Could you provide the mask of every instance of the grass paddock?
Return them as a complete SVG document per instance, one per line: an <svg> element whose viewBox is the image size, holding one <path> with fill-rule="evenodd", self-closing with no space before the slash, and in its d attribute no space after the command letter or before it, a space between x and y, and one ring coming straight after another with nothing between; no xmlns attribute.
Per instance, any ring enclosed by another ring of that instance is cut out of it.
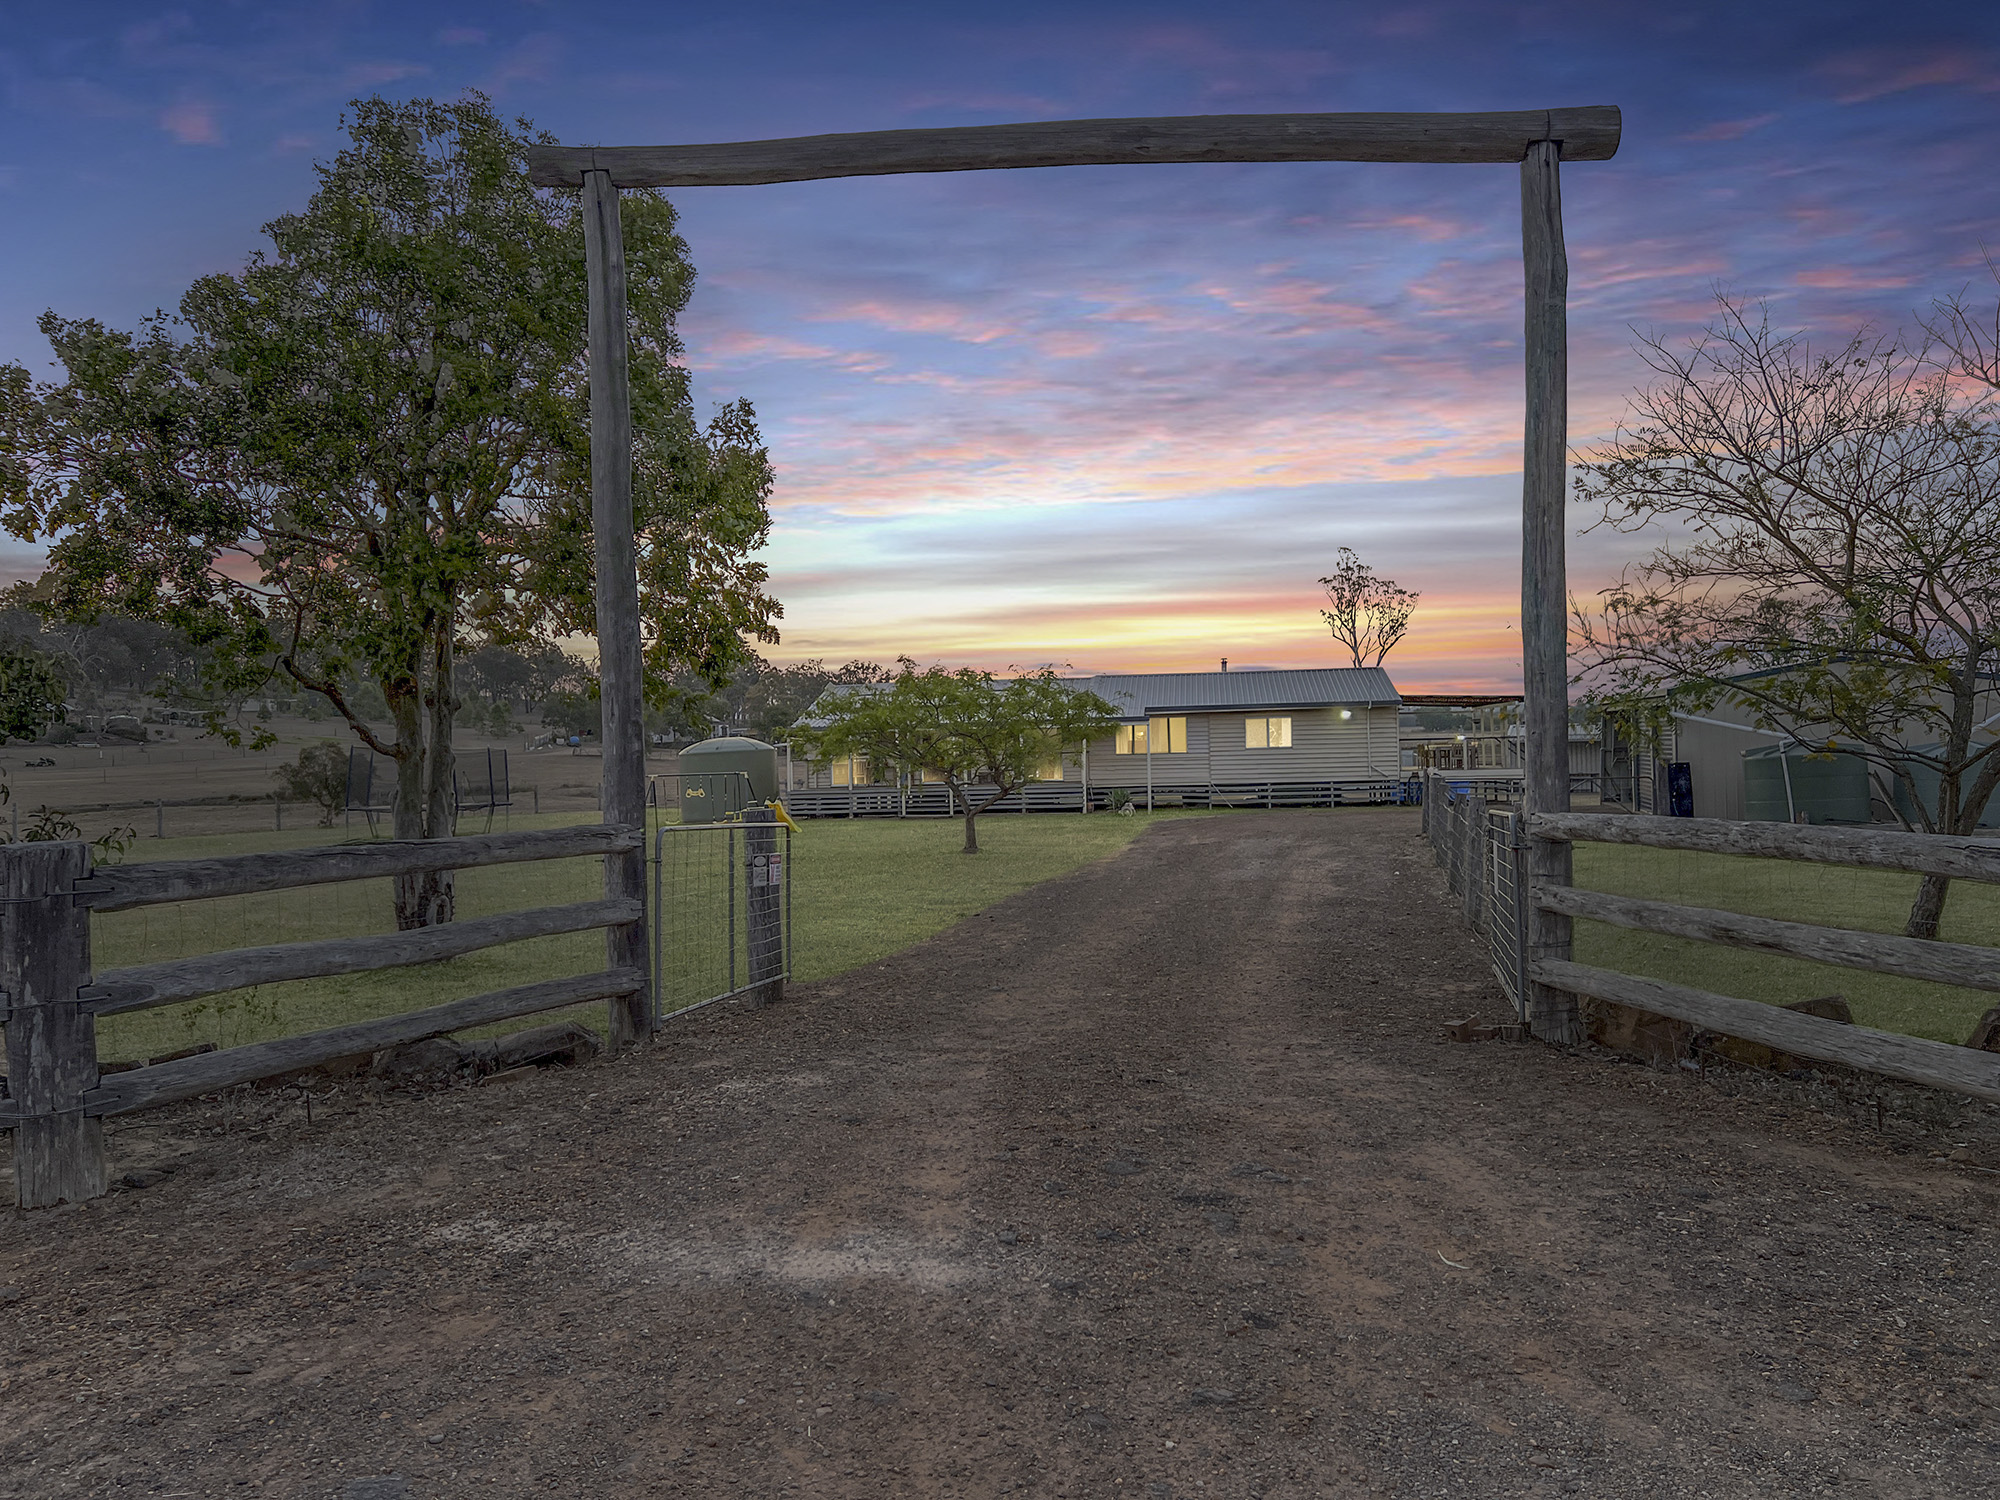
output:
<svg viewBox="0 0 2000 1500"><path fill-rule="evenodd" d="M1859 1025L1956 1044L1964 1042L1982 1012L2000 1001L2000 995L1584 921L1576 922L1574 951L1577 962L1777 1005L1838 992L1846 997ZM1575 846L1575 882L1581 889L1877 933L1901 933L1921 877L1897 872L1579 841ZM1940 935L1950 941L2000 947L2000 887L1961 879L1951 886Z"/></svg>

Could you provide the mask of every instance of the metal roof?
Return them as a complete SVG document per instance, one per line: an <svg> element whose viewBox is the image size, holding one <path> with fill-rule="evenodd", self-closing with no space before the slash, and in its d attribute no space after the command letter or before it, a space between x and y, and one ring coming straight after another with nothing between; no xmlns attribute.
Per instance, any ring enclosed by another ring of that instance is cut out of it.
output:
<svg viewBox="0 0 2000 1500"><path fill-rule="evenodd" d="M1268 709L1306 709L1342 705L1397 705L1401 700L1387 672L1378 667L1147 674L1109 674L1070 680L1074 686L1099 694L1123 717L1136 719L1155 713Z"/></svg>

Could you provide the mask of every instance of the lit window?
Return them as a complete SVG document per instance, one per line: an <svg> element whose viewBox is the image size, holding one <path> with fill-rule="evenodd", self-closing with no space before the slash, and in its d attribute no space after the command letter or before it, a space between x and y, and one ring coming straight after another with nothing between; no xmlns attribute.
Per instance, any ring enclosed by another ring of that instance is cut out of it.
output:
<svg viewBox="0 0 2000 1500"><path fill-rule="evenodd" d="M1151 749L1157 754L1186 753L1186 717L1154 717L1149 724Z"/></svg>
<svg viewBox="0 0 2000 1500"><path fill-rule="evenodd" d="M1060 757L1045 762L1038 767L1032 779L1040 781L1062 781L1064 774L1064 768Z"/></svg>
<svg viewBox="0 0 2000 1500"><path fill-rule="evenodd" d="M1246 748L1289 748L1292 743L1292 719L1288 716L1253 717L1246 720Z"/></svg>
<svg viewBox="0 0 2000 1500"><path fill-rule="evenodd" d="M1121 755L1141 755L1146 753L1148 746L1148 726L1143 724L1118 726L1114 735L1114 753Z"/></svg>

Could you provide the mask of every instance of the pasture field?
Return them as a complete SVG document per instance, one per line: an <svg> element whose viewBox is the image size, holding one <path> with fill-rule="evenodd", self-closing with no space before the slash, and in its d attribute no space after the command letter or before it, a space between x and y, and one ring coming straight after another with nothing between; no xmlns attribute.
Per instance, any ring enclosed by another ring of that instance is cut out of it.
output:
<svg viewBox="0 0 2000 1500"><path fill-rule="evenodd" d="M1023 888L1071 871L1122 848L1153 822L1204 813L1163 812L1131 815L995 817L981 819L981 855L964 857L958 821L818 820L807 822L792 844L795 979L827 978L900 950ZM223 1047L426 1007L459 997L603 967L603 938L587 932L526 941L422 966L271 985L99 1020L100 1055L108 1060L143 1059L208 1041ZM103 915L93 919L93 965L99 971L241 947L392 931L390 881L372 880L159 906ZM592 899L602 894L601 861L575 859L468 870L458 874L458 911L464 917ZM340 841L340 830L309 829L141 841L127 858L134 862L306 847ZM602 1027L603 1006L594 1003L468 1034L485 1035L571 1017ZM496 829L563 826L594 819L567 813L496 820Z"/></svg>
<svg viewBox="0 0 2000 1500"><path fill-rule="evenodd" d="M1857 1024L1955 1044L1964 1042L1983 1011L2000 1001L1999 995L1581 921L1575 928L1576 961L1744 998L1781 1004L1839 992L1848 999ZM1900 934L1920 879L1916 875L1746 857L1579 842L1574 855L1577 886L1622 895L1873 932ZM1958 880L1948 896L1941 937L1954 941L2000 947L2000 887Z"/></svg>

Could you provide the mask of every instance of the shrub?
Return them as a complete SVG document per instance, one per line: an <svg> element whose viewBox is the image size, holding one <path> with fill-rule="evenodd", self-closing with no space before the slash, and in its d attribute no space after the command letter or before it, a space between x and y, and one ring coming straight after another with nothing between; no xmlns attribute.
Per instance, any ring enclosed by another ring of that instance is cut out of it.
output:
<svg viewBox="0 0 2000 1500"><path fill-rule="evenodd" d="M316 804L321 810L319 826L330 827L346 803L348 757L345 750L337 741L324 740L302 747L294 765L280 767L274 774L282 795L293 800Z"/></svg>

